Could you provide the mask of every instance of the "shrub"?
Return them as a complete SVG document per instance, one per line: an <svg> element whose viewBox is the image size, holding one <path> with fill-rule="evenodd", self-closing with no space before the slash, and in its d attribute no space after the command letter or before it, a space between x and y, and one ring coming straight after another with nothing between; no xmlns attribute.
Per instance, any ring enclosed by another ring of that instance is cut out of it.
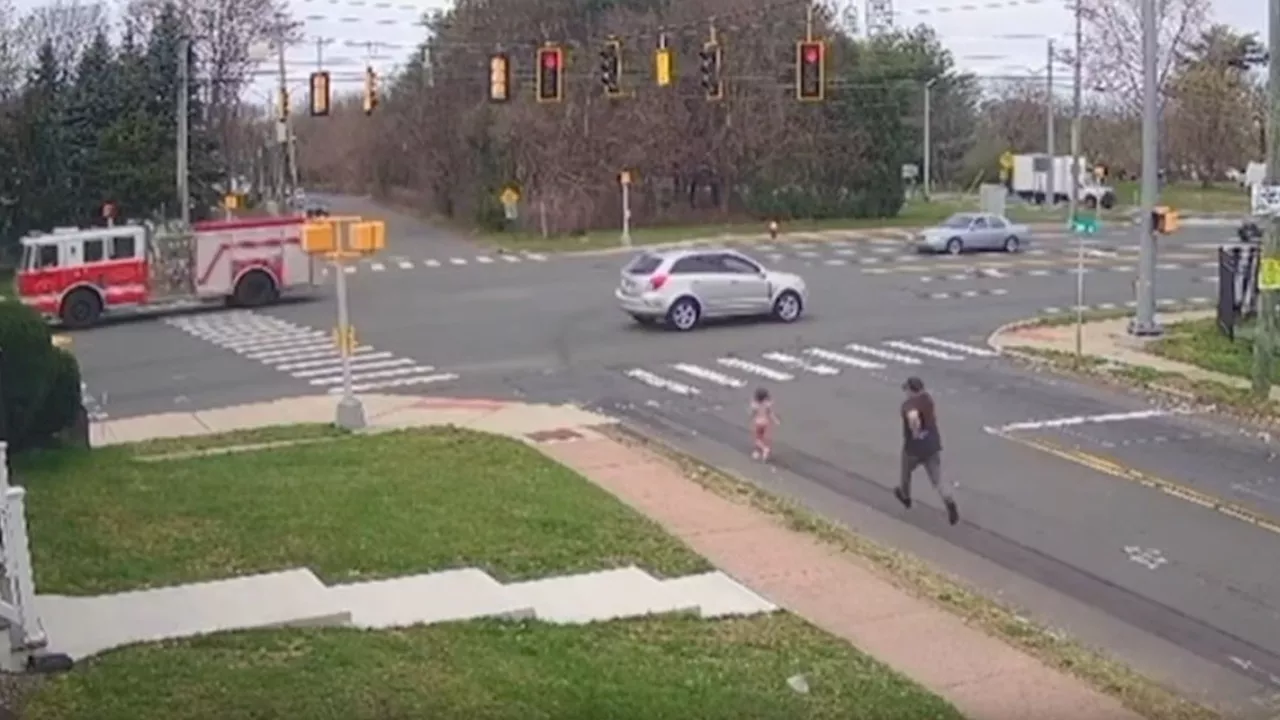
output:
<svg viewBox="0 0 1280 720"><path fill-rule="evenodd" d="M80 369L76 358L72 353L60 348L54 348L53 361L50 365L49 388L43 403L36 414L29 436L30 443L41 443L72 427L76 422L82 403L82 389Z"/></svg>
<svg viewBox="0 0 1280 720"><path fill-rule="evenodd" d="M28 445L38 416L51 386L55 354L48 328L43 319L33 310L17 302L0 302L0 386L5 426L9 442L15 451Z"/></svg>

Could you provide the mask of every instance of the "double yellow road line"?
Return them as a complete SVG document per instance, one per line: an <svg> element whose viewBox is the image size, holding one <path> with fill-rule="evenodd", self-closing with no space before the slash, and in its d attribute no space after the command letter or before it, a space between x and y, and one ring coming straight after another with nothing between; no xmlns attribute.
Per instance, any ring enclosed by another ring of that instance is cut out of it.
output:
<svg viewBox="0 0 1280 720"><path fill-rule="evenodd" d="M1280 523L1260 513L1170 480L1126 466L1102 456L1067 447L1045 440L1020 437L1008 432L993 431L993 435L1083 466L1113 477L1119 478L1211 510L1266 531L1280 535Z"/></svg>

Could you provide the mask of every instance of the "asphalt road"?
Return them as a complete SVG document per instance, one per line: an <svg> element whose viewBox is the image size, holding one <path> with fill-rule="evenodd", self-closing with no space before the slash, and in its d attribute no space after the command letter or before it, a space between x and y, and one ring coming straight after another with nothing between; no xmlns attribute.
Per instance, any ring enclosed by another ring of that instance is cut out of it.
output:
<svg viewBox="0 0 1280 720"><path fill-rule="evenodd" d="M1046 236L1020 256L917 257L890 238L752 248L770 264L803 272L814 296L806 319L791 326L738 321L682 335L639 328L614 307L612 294L624 256L560 257L492 255L404 216L395 216L387 256L350 273L352 308L362 349L356 385L366 391L396 390L579 402L620 416L882 541L908 550L1181 688L1262 714L1262 699L1280 691L1280 580L1272 558L1280 536L1267 516L1280 516L1280 482L1269 437L1246 434L1187 408L1154 408L1146 401L1023 371L988 352L983 339L997 324L1075 303L1073 241ZM111 416L200 407L335 388L334 366L326 335L334 322L333 303L324 299L249 313L207 313L123 323L75 335L90 391ZM909 373L923 376L941 404L947 475L960 483L961 526L949 527L922 477L915 510L904 511L888 492L897 475L899 386ZM1213 297L1213 248L1228 232L1188 230L1165 246L1157 288L1166 300ZM1085 279L1089 303L1121 305L1132 298L1133 241L1129 233L1113 231L1092 240ZM783 419L775 465L766 469L746 459L746 396L756 384L772 387Z"/></svg>

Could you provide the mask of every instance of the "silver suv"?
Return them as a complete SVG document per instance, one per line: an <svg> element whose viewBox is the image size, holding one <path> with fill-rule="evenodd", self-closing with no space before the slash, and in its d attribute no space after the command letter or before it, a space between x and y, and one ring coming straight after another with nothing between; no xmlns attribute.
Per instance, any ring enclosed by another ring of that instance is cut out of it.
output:
<svg viewBox="0 0 1280 720"><path fill-rule="evenodd" d="M750 257L734 250L701 248L647 252L633 259L622 271L620 283L615 295L622 309L639 322L646 325L663 323L679 331L693 330L704 318L743 316L771 316L782 322L794 322L800 317L808 299L804 281L797 275L768 270Z"/></svg>

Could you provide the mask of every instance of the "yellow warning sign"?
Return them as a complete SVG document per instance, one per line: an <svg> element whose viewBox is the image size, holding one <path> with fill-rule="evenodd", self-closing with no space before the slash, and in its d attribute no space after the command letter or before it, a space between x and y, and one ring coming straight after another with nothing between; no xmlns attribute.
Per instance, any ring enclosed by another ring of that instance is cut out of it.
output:
<svg viewBox="0 0 1280 720"><path fill-rule="evenodd" d="M1267 291L1280 290L1280 258L1263 258L1260 263L1258 289Z"/></svg>
<svg viewBox="0 0 1280 720"><path fill-rule="evenodd" d="M507 187L502 192L500 196L500 200L503 205L512 205L518 202L520 198L520 194L514 187Z"/></svg>
<svg viewBox="0 0 1280 720"><path fill-rule="evenodd" d="M619 176L621 185L630 185L632 181L631 171L622 171Z"/></svg>
<svg viewBox="0 0 1280 720"><path fill-rule="evenodd" d="M1005 151L999 158L999 163L1001 168L1006 171L1012 170L1014 162L1014 157L1013 153L1009 151Z"/></svg>

